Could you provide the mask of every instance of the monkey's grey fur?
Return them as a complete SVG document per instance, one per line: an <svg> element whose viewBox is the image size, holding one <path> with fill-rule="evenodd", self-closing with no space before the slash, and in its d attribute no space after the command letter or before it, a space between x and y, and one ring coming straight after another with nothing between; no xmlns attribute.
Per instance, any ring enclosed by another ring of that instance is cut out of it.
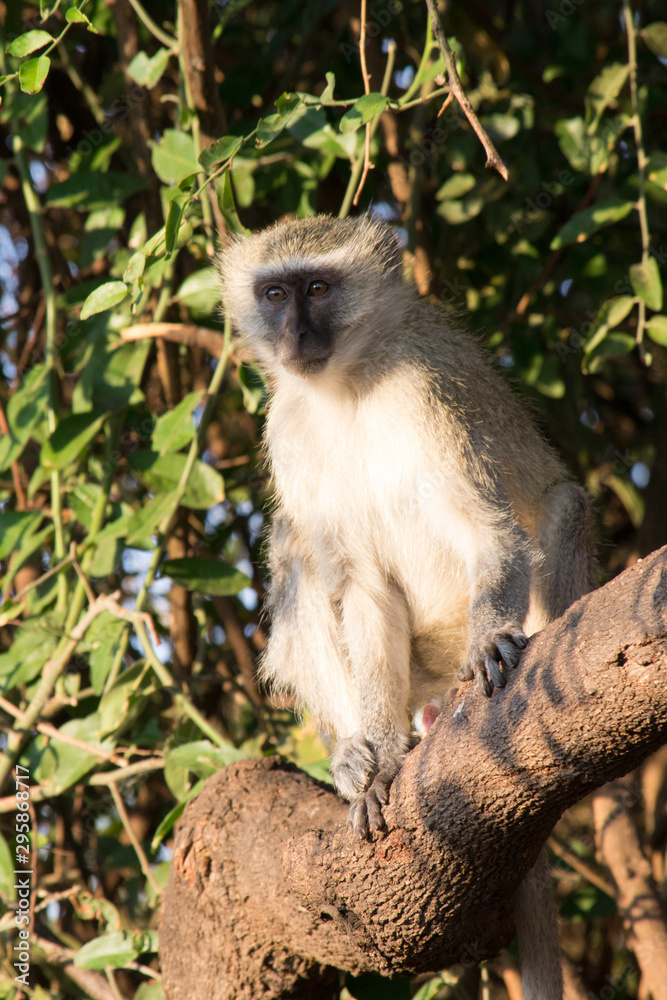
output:
<svg viewBox="0 0 667 1000"><path fill-rule="evenodd" d="M402 280L402 255L390 228L367 217L343 220L321 217L283 223L252 237L234 240L221 255L223 299L235 325L265 370L271 390L265 437L277 502L270 540L272 630L262 665L263 675L275 688L292 693L336 743L331 767L337 789L351 801L350 822L359 837L383 826L381 807L411 742L411 714L461 679L476 677L485 695L505 685L507 669L517 666L528 635L559 615L593 585L593 544L588 501L480 347ZM561 994L555 915L541 862L518 891L517 910L526 1000L556 1000Z"/></svg>

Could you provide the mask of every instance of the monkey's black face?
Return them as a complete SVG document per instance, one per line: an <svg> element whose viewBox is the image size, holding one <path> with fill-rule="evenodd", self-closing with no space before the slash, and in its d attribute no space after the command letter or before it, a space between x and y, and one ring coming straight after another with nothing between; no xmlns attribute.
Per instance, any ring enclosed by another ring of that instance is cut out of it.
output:
<svg viewBox="0 0 667 1000"><path fill-rule="evenodd" d="M255 293L264 318L271 330L271 340L278 359L287 370L295 374L305 376L316 374L324 369L334 350L334 333L339 295L339 280L335 274L319 275L296 273L287 276L283 273L279 279L262 281L255 286Z"/></svg>

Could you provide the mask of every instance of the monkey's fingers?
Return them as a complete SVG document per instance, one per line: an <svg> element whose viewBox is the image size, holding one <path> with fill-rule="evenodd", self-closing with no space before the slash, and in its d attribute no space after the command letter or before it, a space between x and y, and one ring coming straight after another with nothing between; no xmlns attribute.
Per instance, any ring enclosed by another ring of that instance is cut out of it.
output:
<svg viewBox="0 0 667 1000"><path fill-rule="evenodd" d="M332 757L331 770L335 785L338 791L346 798L354 800L369 788L378 772L378 765L375 752L368 741L362 733L357 733L350 737L341 739L337 742Z"/></svg>
<svg viewBox="0 0 667 1000"><path fill-rule="evenodd" d="M365 798L361 797L350 804L346 823L357 839L362 840L367 839L369 831L368 820L368 813Z"/></svg>

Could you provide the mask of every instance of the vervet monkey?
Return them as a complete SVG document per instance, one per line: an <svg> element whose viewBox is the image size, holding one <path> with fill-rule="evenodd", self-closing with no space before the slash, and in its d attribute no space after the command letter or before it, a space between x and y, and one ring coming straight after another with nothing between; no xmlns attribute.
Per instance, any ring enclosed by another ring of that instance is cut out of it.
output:
<svg viewBox="0 0 667 1000"><path fill-rule="evenodd" d="M592 586L594 560L588 501L481 348L403 280L401 251L391 228L366 216L342 220L320 217L285 222L249 238L235 239L221 254L223 299L234 323L266 373L270 393L265 438L277 501L269 543L271 633L261 670L275 688L290 693L335 740L331 772L337 789L350 801L350 824L360 838L383 827L382 807L411 742L411 714L462 679L476 678L485 696L506 685L507 671L517 666L529 634L555 618ZM526 1000L556 1000L561 994L555 911L542 875L527 878L517 895L517 916Z"/></svg>

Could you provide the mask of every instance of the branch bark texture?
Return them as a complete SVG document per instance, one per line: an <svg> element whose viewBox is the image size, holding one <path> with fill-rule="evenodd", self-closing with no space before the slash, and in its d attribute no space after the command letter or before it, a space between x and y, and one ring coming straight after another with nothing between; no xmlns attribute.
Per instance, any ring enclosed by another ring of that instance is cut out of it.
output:
<svg viewBox="0 0 667 1000"><path fill-rule="evenodd" d="M162 913L161 952L166 997L173 1000L197 982L198 995L213 998L328 997L336 987L335 969L392 973L429 971L488 958L507 945L513 936L512 897L563 811L592 790L629 771L667 740L667 549L661 549L571 607L565 615L533 639L505 690L486 700L471 683L451 694L430 733L408 757L393 785L385 815L389 833L370 843L357 843L342 824L347 807L331 792L277 758L240 762L215 775L185 811L175 842L174 861Z"/></svg>

